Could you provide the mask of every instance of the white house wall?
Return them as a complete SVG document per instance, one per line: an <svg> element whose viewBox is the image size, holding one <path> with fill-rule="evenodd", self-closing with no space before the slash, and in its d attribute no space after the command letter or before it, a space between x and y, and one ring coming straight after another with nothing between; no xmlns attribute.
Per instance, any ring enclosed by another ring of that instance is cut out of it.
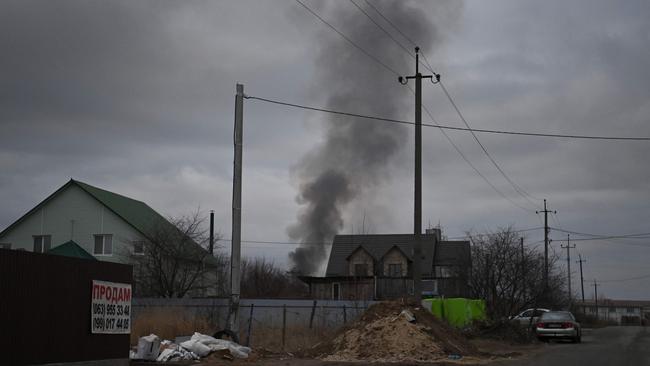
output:
<svg viewBox="0 0 650 366"><path fill-rule="evenodd" d="M142 240L142 235L136 230L102 204L76 185L72 185L57 194L39 209L23 219L18 225L0 237L0 243L10 243L12 249L23 249L33 251L33 235L51 235L51 249L72 239L91 254L94 254L94 234L112 234L113 255L96 255L97 259L114 262L127 262L129 254L132 250L131 241L136 240Z"/></svg>

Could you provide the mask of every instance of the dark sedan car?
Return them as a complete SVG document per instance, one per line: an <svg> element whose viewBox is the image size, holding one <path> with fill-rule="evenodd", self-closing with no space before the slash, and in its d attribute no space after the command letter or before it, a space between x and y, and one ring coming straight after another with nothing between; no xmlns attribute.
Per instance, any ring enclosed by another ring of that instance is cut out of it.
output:
<svg viewBox="0 0 650 366"><path fill-rule="evenodd" d="M553 338L558 339L570 339L577 343L581 342L581 329L580 324L576 321L574 315L567 311L550 311L541 315L536 324L535 331L538 338L543 341Z"/></svg>

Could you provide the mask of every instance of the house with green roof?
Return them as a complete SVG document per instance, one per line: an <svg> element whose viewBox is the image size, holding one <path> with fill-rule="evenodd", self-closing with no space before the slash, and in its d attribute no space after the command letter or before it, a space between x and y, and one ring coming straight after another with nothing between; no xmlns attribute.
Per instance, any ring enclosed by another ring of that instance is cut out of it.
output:
<svg viewBox="0 0 650 366"><path fill-rule="evenodd" d="M147 255L145 249L155 233L161 231L181 233L170 222L144 202L137 200L72 179L13 223L0 232L0 248L31 251L41 253L70 251L70 241L98 260L130 264L140 255ZM216 259L190 238L187 250L205 254L200 256L209 264L217 264ZM66 248L55 250L59 246L65 244Z"/></svg>

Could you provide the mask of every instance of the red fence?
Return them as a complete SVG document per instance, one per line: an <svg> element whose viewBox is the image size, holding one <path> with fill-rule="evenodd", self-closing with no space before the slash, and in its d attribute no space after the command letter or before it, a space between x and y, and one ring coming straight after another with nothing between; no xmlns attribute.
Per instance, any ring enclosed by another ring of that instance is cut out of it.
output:
<svg viewBox="0 0 650 366"><path fill-rule="evenodd" d="M91 293L93 280L98 280L132 284L132 267L128 265L12 250L0 249L0 344L4 351L0 357L0 365L12 365L116 359L127 359L129 350L129 334L91 334Z"/></svg>

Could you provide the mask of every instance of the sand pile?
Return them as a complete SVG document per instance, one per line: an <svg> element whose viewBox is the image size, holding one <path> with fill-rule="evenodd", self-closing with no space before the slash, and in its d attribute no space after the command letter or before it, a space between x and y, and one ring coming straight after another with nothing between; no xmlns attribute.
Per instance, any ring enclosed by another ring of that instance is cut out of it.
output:
<svg viewBox="0 0 650 366"><path fill-rule="evenodd" d="M444 322L437 319L430 313L424 309L403 305L397 302L385 302L374 305L367 310L359 321L345 328L332 339L320 345L315 350L313 356L329 361L377 361L381 362L422 361L430 361L445 358L450 354L466 356L477 354L477 350L456 330ZM415 322L409 322L408 317L400 314L403 310L407 310L415 316Z"/></svg>

